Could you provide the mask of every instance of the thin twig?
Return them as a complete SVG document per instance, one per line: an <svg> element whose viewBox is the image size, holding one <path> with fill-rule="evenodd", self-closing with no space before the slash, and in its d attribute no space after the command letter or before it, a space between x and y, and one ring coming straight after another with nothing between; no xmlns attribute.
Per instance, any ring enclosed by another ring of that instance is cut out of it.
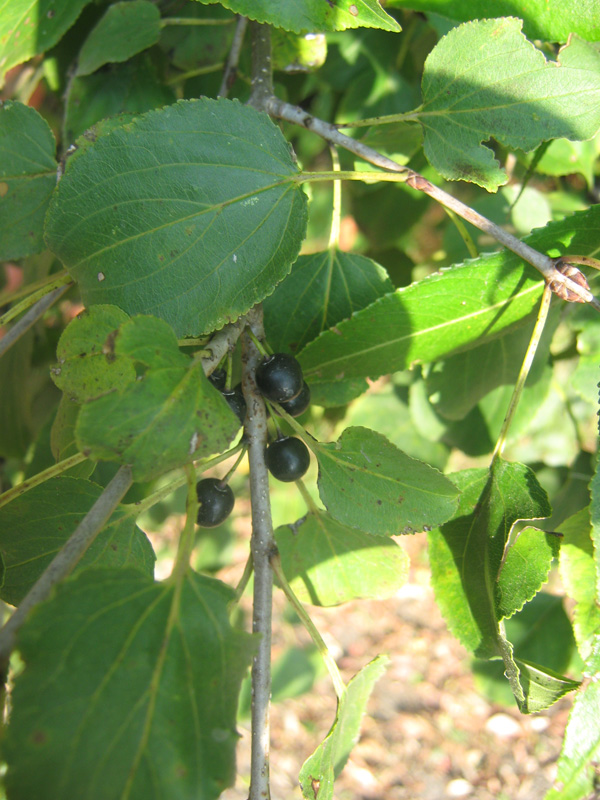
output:
<svg viewBox="0 0 600 800"><path fill-rule="evenodd" d="M67 458L66 458L20 483L12 487L0 495L0 507L4 506L18 497L44 482L59 475L86 460L87 456L79 452Z"/></svg>
<svg viewBox="0 0 600 800"><path fill-rule="evenodd" d="M221 85L217 97L227 97L228 93L236 79L238 65L246 29L248 22L248 18L240 16L237 20L236 28L223 74Z"/></svg>
<svg viewBox="0 0 600 800"><path fill-rule="evenodd" d="M600 310L600 305L590 291L556 269L556 260L535 250L454 197L438 187L416 172L379 153L361 142L343 134L334 126L310 114L299 107L286 103L273 95L266 97L257 94L256 102L260 100L260 107L273 116L301 126L317 134L329 142L343 147L368 162L380 167L385 170L407 174L406 183L413 188L423 192L453 211L461 217L491 236L538 270L548 282L554 282L556 286L563 286L584 302L589 303Z"/></svg>
<svg viewBox="0 0 600 800"><path fill-rule="evenodd" d="M254 380L255 369L263 359L248 333L242 335L243 390L248 408L245 429L248 442L248 455L250 471L250 488L252 511L252 526L251 549L254 572L253 616L252 631L260 635L258 649L252 665L252 718L251 779L249 800L266 800L270 797L269 780L269 714L271 687L271 637L273 576L270 564L270 558L275 548L270 503L268 471L265 461L265 450L267 442L267 419L265 407ZM248 321L257 337L262 339L262 310L258 308L248 314Z"/></svg>
<svg viewBox="0 0 600 800"><path fill-rule="evenodd" d="M202 360L202 364L206 375L210 375L217 367L227 353L232 350L246 324L246 317L241 317L234 322L227 325L215 334L207 346L206 350L210 352L210 355L203 355Z"/></svg>
<svg viewBox="0 0 600 800"><path fill-rule="evenodd" d="M0 357L25 334L44 314L70 287L70 285L64 285L58 287L49 293L43 296L35 305L31 307L27 313L12 326L0 341Z"/></svg>
<svg viewBox="0 0 600 800"><path fill-rule="evenodd" d="M252 89L249 104L257 109L266 111L268 103L273 96L272 65L270 26L255 22L250 24L252 36Z"/></svg>
<svg viewBox="0 0 600 800"><path fill-rule="evenodd" d="M0 668L4 676L11 651L13 647L16 634L33 608L48 597L53 587L71 573L73 569L101 531L132 483L132 475L130 467L122 466L90 509L71 536L26 595L14 613L0 630Z"/></svg>

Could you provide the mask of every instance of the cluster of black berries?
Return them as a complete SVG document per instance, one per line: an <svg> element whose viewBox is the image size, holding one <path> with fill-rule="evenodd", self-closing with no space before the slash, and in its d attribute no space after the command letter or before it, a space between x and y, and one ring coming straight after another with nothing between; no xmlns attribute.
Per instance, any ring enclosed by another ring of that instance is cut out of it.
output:
<svg viewBox="0 0 600 800"><path fill-rule="evenodd" d="M299 362L293 356L283 353L266 356L258 367L255 376L258 389L267 400L278 404L291 416L296 417L305 412L310 403L310 390L303 377ZM296 437L279 435L266 449L266 463L271 474L280 481L291 482L300 479L309 468L310 458L308 449L302 440ZM196 489L200 506L197 519L198 526L210 528L219 526L230 514L234 505L234 494L226 482L214 478L207 478L198 482ZM240 384L230 390L226 390L226 372L219 369L212 373L209 379L222 394L243 425L246 413L246 404Z"/></svg>
<svg viewBox="0 0 600 800"><path fill-rule="evenodd" d="M301 366L293 356L283 353L277 353L266 357L256 370L256 381L258 389L266 399L278 404L290 415L296 417L303 413L310 405L310 390L303 378ZM302 477L308 469L310 458L307 447L301 439L288 436L280 436L268 445L266 453L266 462L269 470L274 477L285 482L292 482Z"/></svg>

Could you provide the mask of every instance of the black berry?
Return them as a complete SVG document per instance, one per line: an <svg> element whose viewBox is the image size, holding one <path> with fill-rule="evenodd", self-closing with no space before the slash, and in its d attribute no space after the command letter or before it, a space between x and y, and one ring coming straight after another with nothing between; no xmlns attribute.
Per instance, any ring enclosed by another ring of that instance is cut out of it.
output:
<svg viewBox="0 0 600 800"><path fill-rule="evenodd" d="M238 383L233 389L224 391L222 392L223 396L229 405L231 409L237 416L241 424L243 424L246 415L247 405L242 390L241 383Z"/></svg>
<svg viewBox="0 0 600 800"><path fill-rule="evenodd" d="M230 515L234 505L234 494L229 486L218 479L212 478L206 478L197 483L196 490L200 506L197 518L197 524L202 527L210 528L217 527Z"/></svg>
<svg viewBox="0 0 600 800"><path fill-rule="evenodd" d="M225 388L227 375L225 370L221 369L216 369L208 378L209 380L218 391L222 392Z"/></svg>
<svg viewBox="0 0 600 800"><path fill-rule="evenodd" d="M297 417L306 411L310 404L311 396L310 389L306 382L303 382L303 387L299 394L291 400L279 403L284 410L293 417Z"/></svg>
<svg viewBox="0 0 600 800"><path fill-rule="evenodd" d="M300 479L306 472L310 463L310 457L308 449L302 440L294 437L282 437L270 444L266 451L266 462L269 470L274 477L283 482L290 482Z"/></svg>
<svg viewBox="0 0 600 800"><path fill-rule="evenodd" d="M256 382L260 391L267 399L277 403L286 402L296 397L301 391L303 387L302 369L298 361L291 355L284 353L277 353L271 356L266 357L256 370Z"/></svg>

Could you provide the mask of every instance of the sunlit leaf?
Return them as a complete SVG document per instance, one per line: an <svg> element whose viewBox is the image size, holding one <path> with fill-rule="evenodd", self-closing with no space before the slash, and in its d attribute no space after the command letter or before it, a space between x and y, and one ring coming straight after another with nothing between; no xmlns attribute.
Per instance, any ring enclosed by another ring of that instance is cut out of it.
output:
<svg viewBox="0 0 600 800"><path fill-rule="evenodd" d="M212 3L217 2L234 12L254 20L298 33L307 32L343 30L348 28L373 27L397 32L401 30L399 24L382 9L377 0L338 0L335 4L330 4L325 0L280 0L276 4L266 0L199 0L204 3Z"/></svg>
<svg viewBox="0 0 600 800"><path fill-rule="evenodd" d="M325 512L313 511L295 524L278 527L275 534L283 571L294 592L301 602L322 606L333 606L358 598L384 599L393 595L405 582L408 571L408 558L402 548L392 540L370 535L340 523Z"/></svg>
<svg viewBox="0 0 600 800"><path fill-rule="evenodd" d="M333 517L340 522L372 534L385 535L412 533L436 526L453 517L457 504L458 492L451 482L434 468L403 453L380 434L366 428L354 427L345 430L337 442L316 445L316 454L319 465L319 493L324 504Z"/></svg>
<svg viewBox="0 0 600 800"><path fill-rule="evenodd" d="M299 777L303 797L310 800L333 800L334 781L343 768L359 735L361 721L366 709L367 703L375 683L382 675L388 663L387 657L379 656L364 667L349 683L343 695L339 698L335 721L326 738L303 765Z"/></svg>
<svg viewBox="0 0 600 800"><path fill-rule="evenodd" d="M542 53L521 34L522 21L511 17L466 23L450 31L431 52L425 64L422 84L423 104L416 113L425 131L424 150L429 161L442 176L451 180L468 180L493 191L509 179L494 157L493 151L481 143L493 137L504 145L528 152L549 139L586 140L595 135L600 125L600 110L597 99L600 88L600 56L592 45L575 37L560 52L557 63L548 63Z"/></svg>

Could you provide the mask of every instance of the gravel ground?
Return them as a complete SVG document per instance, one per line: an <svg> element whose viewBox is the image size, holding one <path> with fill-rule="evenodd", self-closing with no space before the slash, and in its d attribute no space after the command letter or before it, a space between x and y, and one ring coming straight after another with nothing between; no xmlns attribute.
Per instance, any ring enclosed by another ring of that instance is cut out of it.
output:
<svg viewBox="0 0 600 800"><path fill-rule="evenodd" d="M403 540L412 560L410 579L397 596L385 602L358 602L331 609L310 609L314 621L335 656L345 681L381 652L390 657L389 669L376 686L363 722L361 737L336 784L335 800L443 800L447 798L475 798L479 800L541 800L552 784L571 701L564 699L542 714L523 716L516 709L491 703L477 691L470 668L470 657L447 630L431 591L422 536ZM301 800L297 777L302 764L326 734L335 716L335 696L328 676L320 678L311 692L273 705L271 775L273 800ZM275 600L274 657L289 647L310 643L305 629L285 622L286 602L278 591ZM247 800L250 738L248 724L242 724L238 760L238 782L223 794L224 800ZM234 582L238 566L223 578Z"/></svg>

